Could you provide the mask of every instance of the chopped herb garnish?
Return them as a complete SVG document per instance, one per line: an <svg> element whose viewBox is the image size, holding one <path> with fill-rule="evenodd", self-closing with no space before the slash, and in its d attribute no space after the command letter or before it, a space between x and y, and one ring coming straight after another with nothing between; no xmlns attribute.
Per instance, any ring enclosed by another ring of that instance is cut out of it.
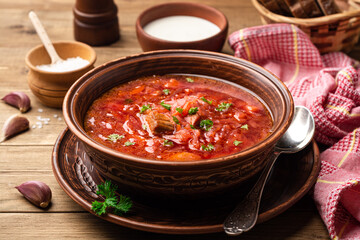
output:
<svg viewBox="0 0 360 240"><path fill-rule="evenodd" d="M204 120L203 119L200 123L200 128L202 128L207 131L209 131L213 125L213 121L212 121L208 119Z"/></svg>
<svg viewBox="0 0 360 240"><path fill-rule="evenodd" d="M181 114L182 114L183 110L182 108L177 107L176 110L178 112Z"/></svg>
<svg viewBox="0 0 360 240"><path fill-rule="evenodd" d="M132 142L128 141L123 144L126 146L130 146L135 145L135 142Z"/></svg>
<svg viewBox="0 0 360 240"><path fill-rule="evenodd" d="M144 130L148 129L147 128L147 125L146 124L142 124L143 131Z"/></svg>
<svg viewBox="0 0 360 240"><path fill-rule="evenodd" d="M143 105L140 110L140 113L142 113L149 109L151 109L151 106L149 105Z"/></svg>
<svg viewBox="0 0 360 240"><path fill-rule="evenodd" d="M177 124L179 124L180 123L177 117L173 116L172 115L173 121Z"/></svg>
<svg viewBox="0 0 360 240"><path fill-rule="evenodd" d="M173 146L173 142L169 140L165 139L163 145L166 146Z"/></svg>
<svg viewBox="0 0 360 240"><path fill-rule="evenodd" d="M245 124L240 127L243 129L248 130L248 124Z"/></svg>
<svg viewBox="0 0 360 240"><path fill-rule="evenodd" d="M186 77L187 82L190 82L191 83L195 81L193 79L188 77L187 79Z"/></svg>
<svg viewBox="0 0 360 240"><path fill-rule="evenodd" d="M214 147L210 142L207 146L203 145L201 146L202 150L206 151L210 151L214 150Z"/></svg>
<svg viewBox="0 0 360 240"><path fill-rule="evenodd" d="M197 129L193 126L195 125L190 124L190 128L193 129Z"/></svg>
<svg viewBox="0 0 360 240"><path fill-rule="evenodd" d="M125 138L124 137L124 135L112 134L110 134L107 138L107 140L114 142L115 142L119 139Z"/></svg>
<svg viewBox="0 0 360 240"><path fill-rule="evenodd" d="M204 97L201 97L201 100L211 105L212 103L212 101L208 100Z"/></svg>
<svg viewBox="0 0 360 240"><path fill-rule="evenodd" d="M92 204L92 208L91 208L97 215L101 215L106 213L109 207L113 209L115 214L120 215L127 212L132 206L132 202L129 197L128 197L121 195L117 199L116 193L115 193L118 187L107 180L102 184L98 185L98 190L96 194L101 195L105 198L104 202L93 201Z"/></svg>
<svg viewBox="0 0 360 240"><path fill-rule="evenodd" d="M232 103L221 102L223 103L219 104L217 108L216 107L216 111L225 111L229 109L232 104Z"/></svg>
<svg viewBox="0 0 360 240"><path fill-rule="evenodd" d="M198 111L198 107L193 107L189 109L188 113L189 115L193 115L197 113Z"/></svg>
<svg viewBox="0 0 360 240"><path fill-rule="evenodd" d="M163 92L165 95L169 95L170 92L169 89L164 89Z"/></svg>
<svg viewBox="0 0 360 240"><path fill-rule="evenodd" d="M131 99L125 99L125 103L132 103L134 101Z"/></svg>
<svg viewBox="0 0 360 240"><path fill-rule="evenodd" d="M243 142L241 141L236 140L232 143L236 146L237 146Z"/></svg>
<svg viewBox="0 0 360 240"><path fill-rule="evenodd" d="M159 104L162 106L166 109L170 111L171 109L171 105L163 103L165 102L163 101Z"/></svg>

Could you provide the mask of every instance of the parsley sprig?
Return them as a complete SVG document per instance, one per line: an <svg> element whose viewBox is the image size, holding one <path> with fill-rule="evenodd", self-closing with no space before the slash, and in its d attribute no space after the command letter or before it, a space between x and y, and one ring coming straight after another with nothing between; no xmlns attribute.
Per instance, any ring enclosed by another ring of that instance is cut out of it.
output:
<svg viewBox="0 0 360 240"><path fill-rule="evenodd" d="M176 110L178 112L181 114L183 113L183 109L179 107L177 107Z"/></svg>
<svg viewBox="0 0 360 240"><path fill-rule="evenodd" d="M222 104L221 102L215 110L220 112L223 111L227 111L232 105L232 103L230 103L222 102Z"/></svg>
<svg viewBox="0 0 360 240"><path fill-rule="evenodd" d="M171 109L171 105L169 104L165 104L163 100L160 104L161 106L170 111Z"/></svg>
<svg viewBox="0 0 360 240"><path fill-rule="evenodd" d="M206 97L201 97L201 100L211 105L212 103L212 101L205 98Z"/></svg>
<svg viewBox="0 0 360 240"><path fill-rule="evenodd" d="M204 119L206 120L202 120L200 123L200 128L202 128L207 131L208 131L212 128L213 124L213 123L214 122L209 119Z"/></svg>
<svg viewBox="0 0 360 240"><path fill-rule="evenodd" d="M242 143L242 141L234 140L233 144L236 146L237 146Z"/></svg>
<svg viewBox="0 0 360 240"><path fill-rule="evenodd" d="M245 124L240 127L242 129L248 130L248 124Z"/></svg>
<svg viewBox="0 0 360 240"><path fill-rule="evenodd" d="M151 109L151 106L149 105L143 105L140 110L140 114L144 112L149 109Z"/></svg>
<svg viewBox="0 0 360 240"><path fill-rule="evenodd" d="M176 124L180 124L180 122L178 118L174 116L172 116L173 120Z"/></svg>
<svg viewBox="0 0 360 240"><path fill-rule="evenodd" d="M114 134L110 134L107 138L107 140L114 142L118 142L116 141L125 137L124 135Z"/></svg>
<svg viewBox="0 0 360 240"><path fill-rule="evenodd" d="M214 150L214 146L210 143L206 146L205 145L201 145L202 150L206 151L210 151Z"/></svg>
<svg viewBox="0 0 360 240"><path fill-rule="evenodd" d="M191 107L188 112L189 115L193 115L197 113L198 111L198 107Z"/></svg>
<svg viewBox="0 0 360 240"><path fill-rule="evenodd" d="M172 141L165 139L163 143L164 146L169 146L170 147L174 145Z"/></svg>
<svg viewBox="0 0 360 240"><path fill-rule="evenodd" d="M126 146L130 146L135 145L135 142L128 141L123 144Z"/></svg>
<svg viewBox="0 0 360 240"><path fill-rule="evenodd" d="M92 210L98 215L106 214L109 207L113 209L115 214L120 215L127 212L132 206L132 202L130 198L122 195L121 194L118 198L115 193L118 187L107 180L102 184L98 185L98 189L97 193L98 195L102 195L105 199L105 201L103 202L96 201L92 202Z"/></svg>
<svg viewBox="0 0 360 240"><path fill-rule="evenodd" d="M163 92L165 95L169 95L170 94L170 90L168 89L164 89Z"/></svg>

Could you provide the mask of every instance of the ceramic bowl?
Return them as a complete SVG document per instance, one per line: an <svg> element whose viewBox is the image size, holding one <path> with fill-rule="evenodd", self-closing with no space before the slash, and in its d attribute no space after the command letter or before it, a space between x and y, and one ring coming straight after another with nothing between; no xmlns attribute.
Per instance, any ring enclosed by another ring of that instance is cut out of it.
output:
<svg viewBox="0 0 360 240"><path fill-rule="evenodd" d="M261 67L245 60L220 53L192 50L162 50L121 58L105 64L94 69L83 76L70 88L64 100L63 111L65 122L72 133L82 142L96 169L104 178L116 183L123 192L131 192L131 195L144 194L148 196L159 196L181 198L198 198L218 195L239 187L247 180L254 176L264 167L267 161L267 157L273 150L275 144L287 129L292 119L294 109L292 97L285 85L276 77ZM218 79L224 79L233 84L247 88L258 96L268 107L273 119L273 126L271 134L264 140L253 147L232 155L200 161L182 162L152 160L138 157L113 150L91 139L84 131L84 120L86 112L94 100L113 87L144 76L170 74L174 73L198 75Z"/></svg>
<svg viewBox="0 0 360 240"><path fill-rule="evenodd" d="M36 66L44 64L49 64L52 62L43 45L39 45L29 51L24 59L29 70L27 77L29 87L35 96L45 105L50 107L61 108L63 101L65 95L70 86L80 77L85 73L94 68L94 64L96 59L96 53L91 47L83 43L70 41L53 42L54 47L58 54L63 59L65 59L79 56L84 59L89 61L89 64L76 70L64 72L51 72L40 70Z"/></svg>
<svg viewBox="0 0 360 240"><path fill-rule="evenodd" d="M166 3L154 6L142 12L137 19L136 24L136 30L138 41L144 51L160 50L165 49L192 49L214 51L221 51L227 36L228 30L228 21L224 14L215 8L205 5L196 3L184 2L177 2L173 3ZM215 24L220 28L220 32L210 37L196 41L178 42L165 40L154 37L145 32L143 28L145 26L150 22L160 18L171 16L175 16L178 15L184 15L197 17L205 19Z"/></svg>

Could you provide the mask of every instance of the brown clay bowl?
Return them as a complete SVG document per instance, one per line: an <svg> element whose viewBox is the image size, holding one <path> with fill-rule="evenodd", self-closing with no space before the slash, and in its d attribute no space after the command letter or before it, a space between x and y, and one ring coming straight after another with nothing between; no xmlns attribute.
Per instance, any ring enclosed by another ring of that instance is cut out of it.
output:
<svg viewBox="0 0 360 240"><path fill-rule="evenodd" d="M53 42L56 51L62 59L65 59L78 56L89 61L89 64L76 70L64 72L51 72L40 70L36 66L44 64L49 64L52 62L43 45L39 45L29 51L25 57L25 61L29 71L27 78L29 87L35 96L45 105L51 107L60 108L62 107L63 99L67 91L74 82L85 73L94 68L94 64L96 59L96 53L91 47L83 43L71 41Z"/></svg>
<svg viewBox="0 0 360 240"><path fill-rule="evenodd" d="M139 16L136 22L136 29L137 37L141 47L145 51L168 49L192 49L214 51L221 51L227 36L228 30L228 21L224 14L215 8L205 5L196 3L184 2L176 2L172 3L166 3L154 6L142 12ZM161 18L171 16L175 16L177 15L193 16L205 19L215 24L220 28L220 32L208 38L196 41L181 42L169 41L157 38L150 35L144 31L143 27L152 21Z"/></svg>
<svg viewBox="0 0 360 240"><path fill-rule="evenodd" d="M105 178L119 185L122 192L129 192L133 195L140 194L140 195L182 198L197 198L215 196L239 187L262 169L267 161L267 157L273 150L275 144L287 129L292 119L294 108L292 97L285 85L276 77L264 69L252 63L242 59L219 53L193 50L162 50L121 58L105 64L94 69L83 76L70 88L64 100L63 111L65 121L72 133L83 143L86 150L98 172ZM265 140L250 148L235 154L223 157L199 161L185 162L161 161L142 158L113 150L91 139L84 131L84 117L89 107L97 98L110 89L118 85L144 76L169 74L174 73L201 75L212 78L225 80L233 84L247 88L261 98L268 107L273 117L273 125L272 132Z"/></svg>

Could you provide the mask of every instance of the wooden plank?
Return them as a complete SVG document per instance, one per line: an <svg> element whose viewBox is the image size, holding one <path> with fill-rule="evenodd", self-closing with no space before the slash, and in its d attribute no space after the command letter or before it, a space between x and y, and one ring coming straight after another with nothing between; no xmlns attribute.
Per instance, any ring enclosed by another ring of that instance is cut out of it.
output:
<svg viewBox="0 0 360 240"><path fill-rule="evenodd" d="M48 108L42 105L30 94L29 95L32 101L32 109L28 112L24 114L20 114L20 113L17 109L5 104L6 103L0 103L0 112L2 113L0 116L0 125L3 126L6 120L11 116L15 114L19 114L25 117L29 120L30 124L30 129L0 144L0 146L19 145L53 145L61 131L66 128L61 110ZM49 119L48 123L46 124L44 119ZM43 112L39 112L40 109Z"/></svg>
<svg viewBox="0 0 360 240"><path fill-rule="evenodd" d="M13 172L34 171L51 172L52 170L51 161L53 146L0 146L0 173L4 174L8 174Z"/></svg>
<svg viewBox="0 0 360 240"><path fill-rule="evenodd" d="M24 182L35 180L45 182L52 190L52 206L46 211L53 212L58 212L83 211L81 207L76 204L62 189L57 182L52 171L51 159L52 155L52 146L0 146L0 212L43 212L43 210L34 206L25 199L14 187L19 185Z"/></svg>
<svg viewBox="0 0 360 240"><path fill-rule="evenodd" d="M69 213L58 213L45 212L41 213L1 213L0 216L0 239L5 239L11 236L11 239L63 239L67 238L98 239L156 239L160 240L183 239L211 239L215 240L230 239L223 233L199 235L168 235L143 232L122 227L102 220L88 213L79 213L75 214ZM280 239L297 240L320 239L329 239L323 223L313 212L303 211L294 212L290 210L275 218L257 226L252 230L236 238L237 239L255 240L260 239L267 240Z"/></svg>
<svg viewBox="0 0 360 240"><path fill-rule="evenodd" d="M0 180L0 219L2 219L2 213L14 213L19 212L23 213L28 212L34 212L41 213L45 211L48 212L75 212L84 211L81 207L72 200L62 189L57 182L52 172L53 171L18 171L14 172L10 171L6 173L0 172L1 177ZM15 187L26 181L33 181L31 180L41 181L47 184L51 188L52 192L52 198L51 205L48 209L44 210L37 207L32 204L23 197L18 191Z"/></svg>

